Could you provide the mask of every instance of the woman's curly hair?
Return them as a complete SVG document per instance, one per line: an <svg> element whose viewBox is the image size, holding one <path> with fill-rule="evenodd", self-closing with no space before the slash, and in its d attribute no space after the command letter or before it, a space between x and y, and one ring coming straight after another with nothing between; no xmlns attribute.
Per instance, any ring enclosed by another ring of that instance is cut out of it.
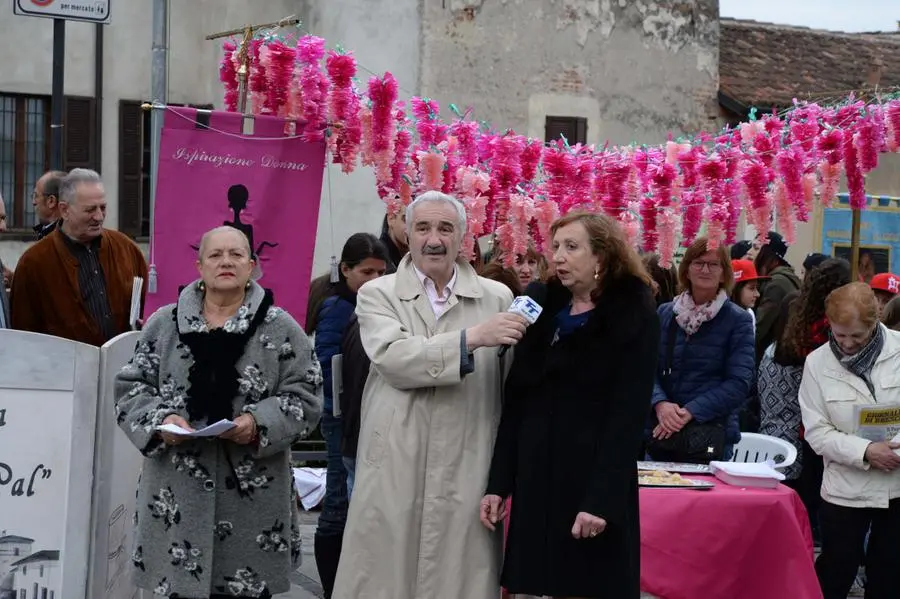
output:
<svg viewBox="0 0 900 599"><path fill-rule="evenodd" d="M830 292L851 282L851 266L847 260L835 258L830 258L811 271L805 279L799 295L792 303L786 325L776 346L775 361L783 365L802 365L807 355L819 345L814 339L816 327L825 317L825 300Z"/></svg>

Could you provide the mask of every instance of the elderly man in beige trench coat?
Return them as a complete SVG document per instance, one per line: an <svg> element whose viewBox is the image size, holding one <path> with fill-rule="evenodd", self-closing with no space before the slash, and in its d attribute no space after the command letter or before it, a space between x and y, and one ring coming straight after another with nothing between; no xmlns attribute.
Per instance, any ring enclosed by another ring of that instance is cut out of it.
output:
<svg viewBox="0 0 900 599"><path fill-rule="evenodd" d="M526 321L506 311L513 298L505 285L479 277L465 260L459 259L459 248L467 225L462 203L440 192L428 192L415 199L407 210L410 253L402 260L396 273L366 283L358 293L357 308L363 346L373 365L364 392L356 477L333 599L499 599L500 534L489 532L479 521L479 506L485 487L500 410L500 389L503 377L496 347L521 340Z"/></svg>

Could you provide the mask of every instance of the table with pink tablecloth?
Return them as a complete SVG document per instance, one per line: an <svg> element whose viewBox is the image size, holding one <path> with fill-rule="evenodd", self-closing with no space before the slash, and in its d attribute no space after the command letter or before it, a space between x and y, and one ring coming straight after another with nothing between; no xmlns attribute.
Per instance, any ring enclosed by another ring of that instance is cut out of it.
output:
<svg viewBox="0 0 900 599"><path fill-rule="evenodd" d="M807 515L803 505L796 493L781 485L775 489L742 488L728 485L712 478L691 476L716 483L715 488L707 491L657 488L640 488L641 545L641 589L663 599L822 599L814 569L812 538Z"/></svg>

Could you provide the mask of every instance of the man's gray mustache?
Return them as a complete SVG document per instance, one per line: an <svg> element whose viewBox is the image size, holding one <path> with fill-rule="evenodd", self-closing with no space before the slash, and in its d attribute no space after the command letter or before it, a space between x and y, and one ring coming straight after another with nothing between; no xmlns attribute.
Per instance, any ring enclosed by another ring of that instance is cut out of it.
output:
<svg viewBox="0 0 900 599"><path fill-rule="evenodd" d="M442 246L438 247L426 247L422 250L424 255L443 255L447 253L447 248Z"/></svg>

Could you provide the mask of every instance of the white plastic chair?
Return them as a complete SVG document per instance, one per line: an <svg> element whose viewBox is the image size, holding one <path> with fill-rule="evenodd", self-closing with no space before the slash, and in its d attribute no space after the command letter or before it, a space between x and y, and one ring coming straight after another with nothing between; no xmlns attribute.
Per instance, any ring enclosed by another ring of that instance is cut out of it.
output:
<svg viewBox="0 0 900 599"><path fill-rule="evenodd" d="M758 463L770 460L776 462L774 468L785 468L795 463L797 456L797 450L791 443L769 435L742 432L740 442L734 446L732 462Z"/></svg>

